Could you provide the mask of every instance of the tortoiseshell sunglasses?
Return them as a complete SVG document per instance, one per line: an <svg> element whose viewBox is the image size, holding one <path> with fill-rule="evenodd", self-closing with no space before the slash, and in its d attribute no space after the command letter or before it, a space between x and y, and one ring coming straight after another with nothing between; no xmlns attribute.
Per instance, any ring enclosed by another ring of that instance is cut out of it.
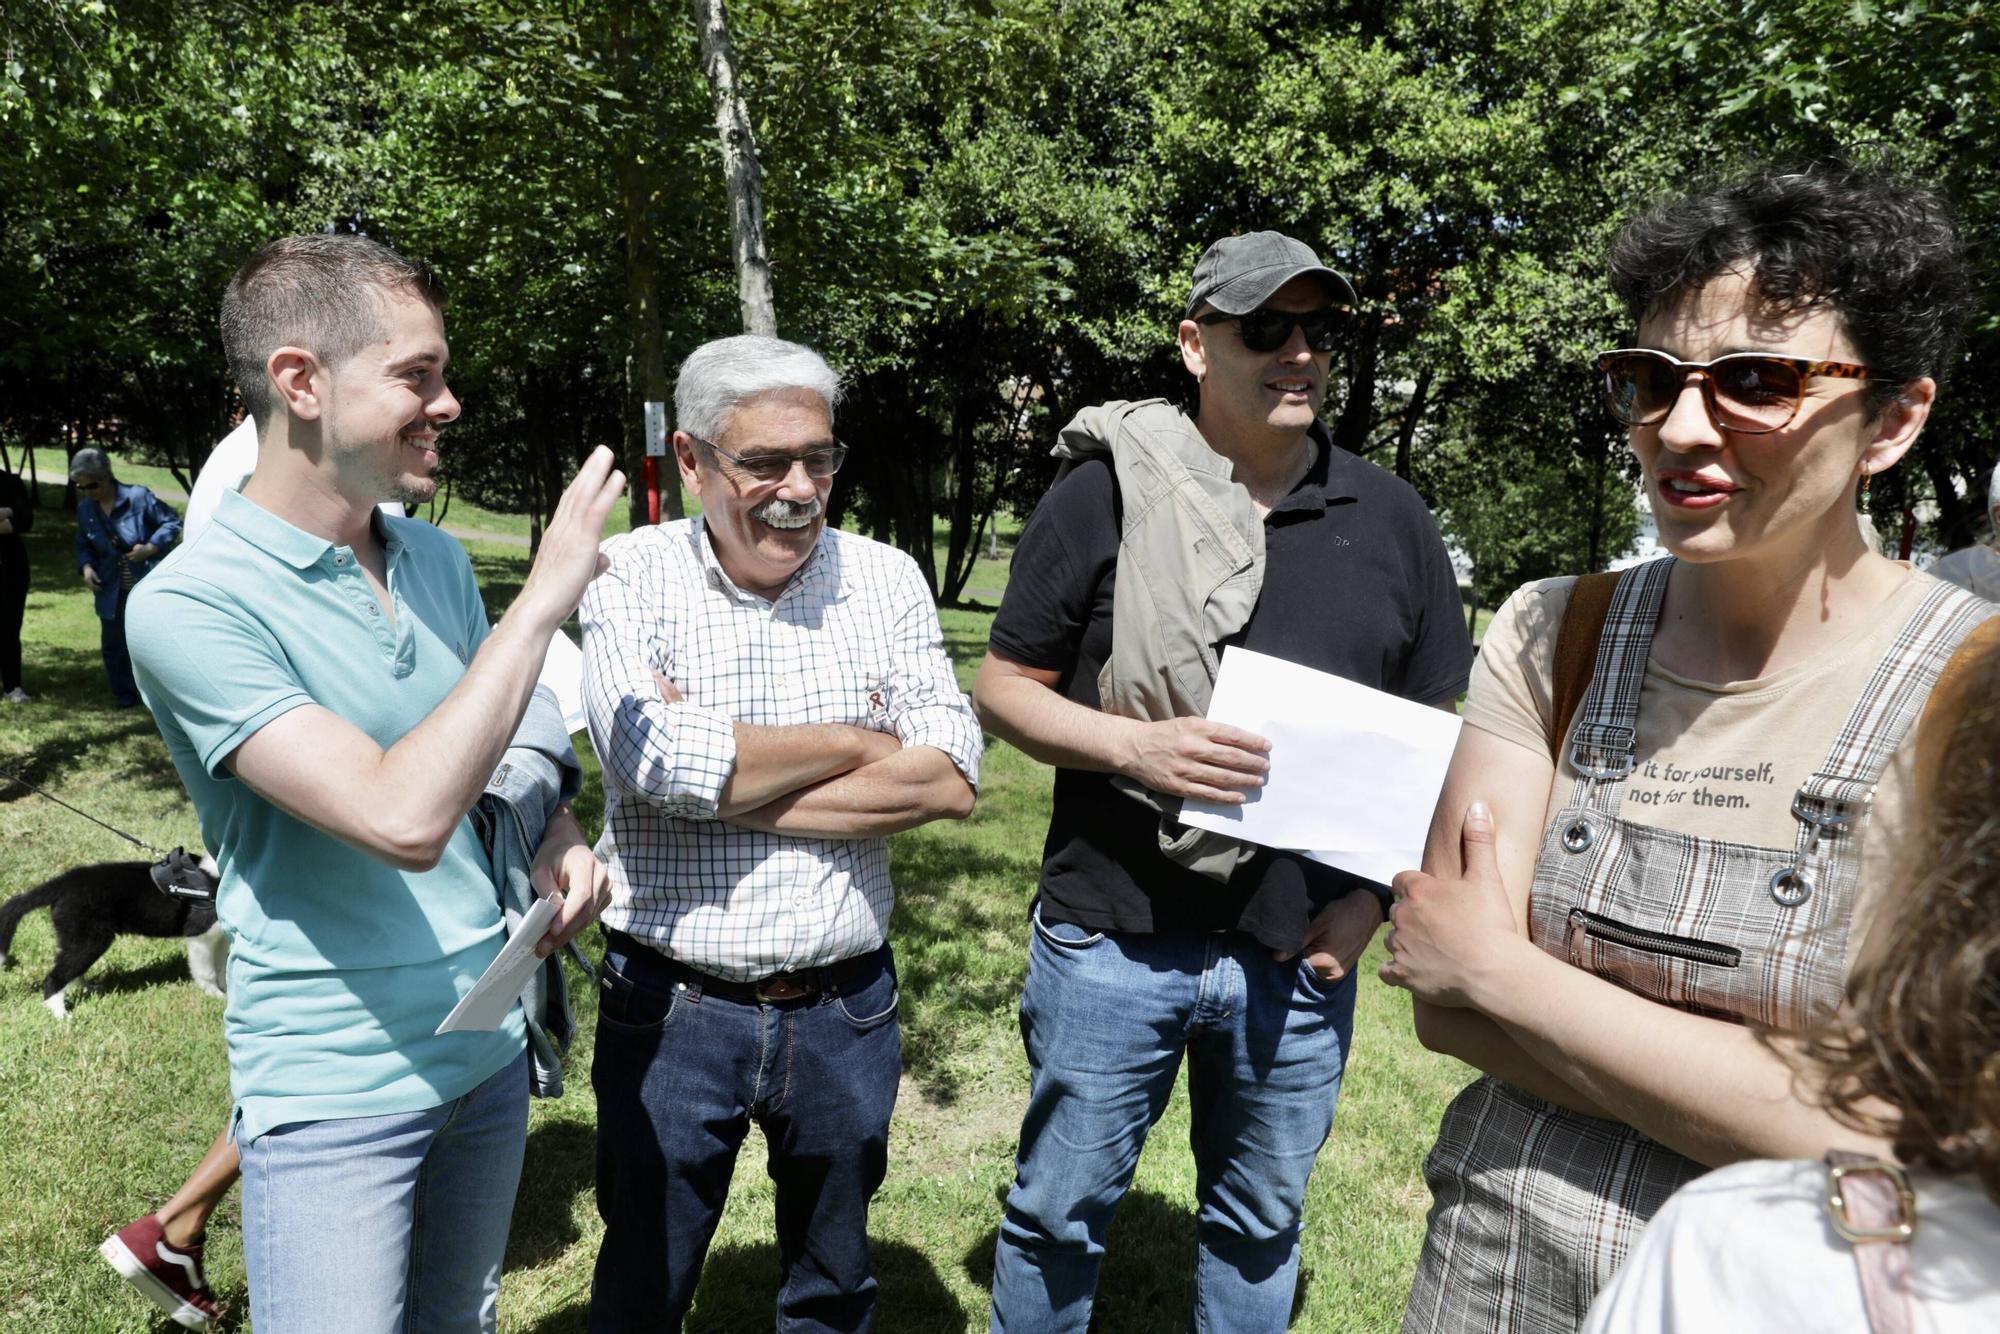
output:
<svg viewBox="0 0 2000 1334"><path fill-rule="evenodd" d="M1762 353L1734 353L1706 362L1685 362L1651 349L1615 349L1600 354L1598 362L1608 409L1615 419L1626 426L1653 425L1667 419L1692 373L1699 378L1709 419L1719 428L1742 434L1761 434L1777 431L1789 424L1798 412L1805 379L1819 377L1881 382L1867 367L1852 363L1814 360Z"/></svg>

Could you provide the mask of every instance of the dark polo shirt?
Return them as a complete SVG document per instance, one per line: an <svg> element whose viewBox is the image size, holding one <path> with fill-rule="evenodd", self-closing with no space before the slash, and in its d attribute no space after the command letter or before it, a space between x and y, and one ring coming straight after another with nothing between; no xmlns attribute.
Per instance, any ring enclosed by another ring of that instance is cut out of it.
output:
<svg viewBox="0 0 2000 1334"><path fill-rule="evenodd" d="M1313 468L1265 519L1266 571L1260 597L1246 626L1224 644L1242 646L1425 703L1452 699L1466 689L1472 651L1456 581L1434 519L1415 490L1392 474L1332 445L1322 426L1314 428L1321 447ZM1222 885L1171 862L1157 850L1157 815L1114 789L1107 774L1058 768L1040 888L1044 919L1124 932L1241 930L1272 949L1296 950L1312 917L1330 901L1368 882L1294 854L1263 850ZM1046 495L1029 522L1013 555L1009 585L989 636L993 653L1025 667L1061 673L1058 689L1073 702L1099 709L1098 675L1110 654L1121 510L1114 470L1105 458L1080 464Z"/></svg>

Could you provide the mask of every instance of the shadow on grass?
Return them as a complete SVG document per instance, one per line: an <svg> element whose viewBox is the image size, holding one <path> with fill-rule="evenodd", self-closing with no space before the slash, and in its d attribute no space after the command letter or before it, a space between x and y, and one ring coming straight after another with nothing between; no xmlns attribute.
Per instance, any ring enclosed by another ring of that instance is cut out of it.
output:
<svg viewBox="0 0 2000 1334"><path fill-rule="evenodd" d="M1127 1193L1108 1232L1089 1329L1098 1334L1151 1334L1155 1331L1186 1328L1194 1297L1194 1266L1196 1258L1196 1233L1194 1212L1144 1188ZM999 1232L995 1227L964 1258L965 1275L989 1293L993 1284L994 1252ZM1290 1319L1295 1321L1303 1307L1311 1280L1310 1270L1301 1267L1293 1297Z"/></svg>
<svg viewBox="0 0 2000 1334"><path fill-rule="evenodd" d="M688 1334L768 1334L775 1326L776 1293L783 1277L775 1243L717 1247L707 1257L694 1308L683 1327ZM969 1316L921 1251L902 1242L872 1242L871 1255L880 1289L873 1324L877 1334L925 1334L965 1328ZM588 1302L585 1298L549 1314L529 1327L529 1334L583 1334L587 1326Z"/></svg>
<svg viewBox="0 0 2000 1334"><path fill-rule="evenodd" d="M113 771L101 753L134 741L153 741L158 734L153 719L143 708L113 710L107 697L101 711L84 706L70 715L71 725L22 749L9 744L0 747L0 770L40 787L59 790L69 778L86 777L93 783L109 780L134 783L150 790L180 791L180 780L170 764L128 765ZM26 799L42 800L27 787L0 776L0 804ZM49 687L43 671L36 671L37 683L47 694L74 698L79 690Z"/></svg>
<svg viewBox="0 0 2000 1334"><path fill-rule="evenodd" d="M1028 892L1010 893L1012 887L1034 885L1039 863L1032 850L1002 855L974 848L945 835L901 838L894 846L892 875L899 897L890 927L905 1006L903 1068L935 1103L950 1104L960 1095L964 1072L956 1058L957 1019L1010 1012L1017 1003L1026 972L1025 923Z"/></svg>
<svg viewBox="0 0 2000 1334"><path fill-rule="evenodd" d="M86 973L85 980L90 992L101 995L121 994L141 991L152 987L177 983L193 986L185 953L176 953L133 968L101 971L101 962Z"/></svg>
<svg viewBox="0 0 2000 1334"><path fill-rule="evenodd" d="M517 1194L503 1271L540 1266L566 1253L580 1238L573 1219L576 1198L594 1187L594 1129L588 1125L566 1121L549 1121L536 1126L528 1136L520 1185Z"/></svg>

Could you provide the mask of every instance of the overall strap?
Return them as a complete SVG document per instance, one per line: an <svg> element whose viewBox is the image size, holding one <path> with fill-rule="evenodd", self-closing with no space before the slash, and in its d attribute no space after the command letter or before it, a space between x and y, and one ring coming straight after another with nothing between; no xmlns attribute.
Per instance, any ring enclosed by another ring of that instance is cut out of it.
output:
<svg viewBox="0 0 2000 1334"><path fill-rule="evenodd" d="M1587 851L1595 841L1602 821L1588 818L1589 811L1607 819L1615 817L1623 794L1623 781L1634 769L1637 715L1652 639L1658 621L1673 560L1669 557L1629 568L1616 578L1597 639L1594 666L1579 708L1581 716L1568 743L1568 760L1579 776L1568 806L1577 813L1563 829L1563 847L1573 855Z"/></svg>
<svg viewBox="0 0 2000 1334"><path fill-rule="evenodd" d="M1650 648L1665 594L1673 558L1659 559L1626 570L1615 587L1599 638L1592 676L1580 707L1582 718L1569 742L1569 760L1579 773L1602 782L1624 778L1632 770L1639 704Z"/></svg>
<svg viewBox="0 0 2000 1334"><path fill-rule="evenodd" d="M1884 770L1920 716L1945 667L1963 641L1996 610L1994 605L1941 581L1934 586L1904 624L1892 646L1876 666L1818 770L1795 792L1792 809L1799 823L1793 865L1774 876L1769 891L1779 904L1793 908L1808 901L1814 889L1806 869L1824 839L1845 837L1863 813Z"/></svg>
<svg viewBox="0 0 2000 1334"><path fill-rule="evenodd" d="M1572 722L1591 681L1601 635L1620 573L1607 571L1580 576L1575 580L1558 629L1552 676L1552 708L1546 744L1551 758L1560 765L1563 747Z"/></svg>

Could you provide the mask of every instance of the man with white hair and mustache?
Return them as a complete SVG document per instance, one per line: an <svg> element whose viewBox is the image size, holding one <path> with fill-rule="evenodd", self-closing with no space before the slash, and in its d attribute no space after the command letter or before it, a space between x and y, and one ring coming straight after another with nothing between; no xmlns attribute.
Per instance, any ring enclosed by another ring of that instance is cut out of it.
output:
<svg viewBox="0 0 2000 1334"><path fill-rule="evenodd" d="M946 655L930 590L911 558L892 547L824 527L825 500L848 449L832 433L840 380L815 352L779 339L747 335L706 343L683 363L676 388L675 454L685 486L702 500L701 516L641 529L605 544L611 563L583 600L584 697L606 792L602 854L613 880L592 1078L598 1101L597 1200L606 1228L591 1293L590 1330L677 1329L688 1311L742 1141L755 1120L769 1143L782 1281L776 1321L781 1329L866 1329L876 1297L866 1241L867 1206L885 1173L887 1132L900 1074L897 979L885 932L892 905L886 835L972 809L982 736Z"/></svg>

